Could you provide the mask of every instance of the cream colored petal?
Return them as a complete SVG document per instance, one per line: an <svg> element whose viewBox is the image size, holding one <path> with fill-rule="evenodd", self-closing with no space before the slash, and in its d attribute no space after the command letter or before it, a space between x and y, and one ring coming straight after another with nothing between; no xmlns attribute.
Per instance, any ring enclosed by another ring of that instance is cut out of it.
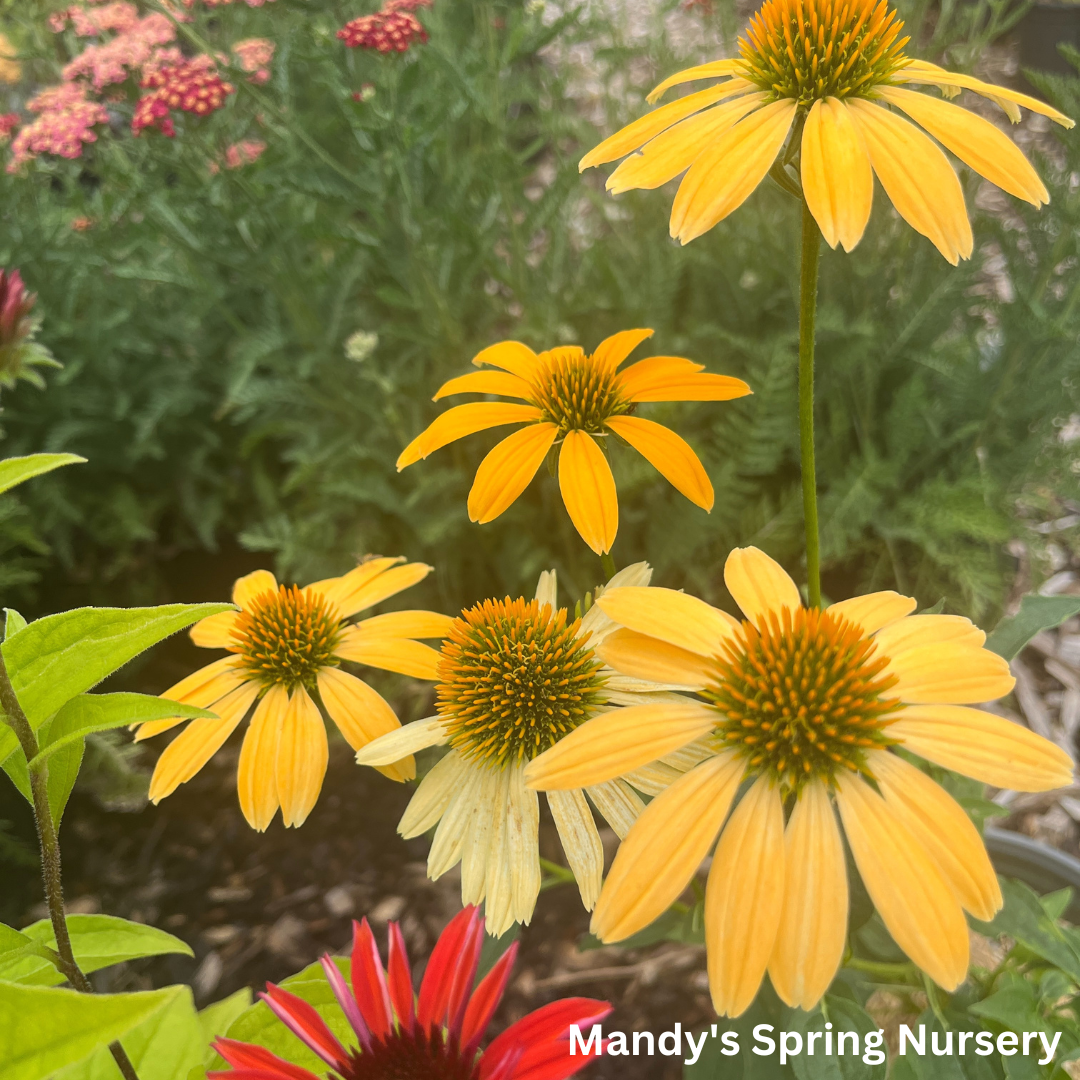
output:
<svg viewBox="0 0 1080 1080"><path fill-rule="evenodd" d="M593 592L594 603L583 616L578 636L583 640L588 634L588 644L594 648L611 632L615 629L616 625L594 601L608 589L630 586L647 586L652 577L652 569L647 562L639 562L628 566L615 574L605 586L599 585Z"/></svg>
<svg viewBox="0 0 1080 1080"><path fill-rule="evenodd" d="M293 692L281 723L276 759L275 774L283 821L286 827L300 827L314 807L320 793L328 762L328 743L324 721L318 708L305 689L301 686Z"/></svg>
<svg viewBox="0 0 1080 1080"><path fill-rule="evenodd" d="M685 692L686 688L683 684L670 684L620 675L607 665L599 669L605 680L601 693L606 705L636 705L658 703L684 704L688 699Z"/></svg>
<svg viewBox="0 0 1080 1080"><path fill-rule="evenodd" d="M909 704L967 704L991 701L1010 693L1015 683L1006 660L988 650L950 642L908 649L891 660L885 672L897 676L898 683L890 692Z"/></svg>
<svg viewBox="0 0 1080 1080"><path fill-rule="evenodd" d="M486 864L485 899L485 922L487 933L498 938L514 924L513 893L513 882L514 868L511 863L510 852L510 841L509 770L501 770L498 775L499 790L492 819Z"/></svg>
<svg viewBox="0 0 1080 1080"><path fill-rule="evenodd" d="M396 637L422 639L442 638L447 635L455 620L453 616L425 610L402 610L371 617L363 620L350 629L360 636L366 638L392 638Z"/></svg>
<svg viewBox="0 0 1080 1080"><path fill-rule="evenodd" d="M647 805L618 850L590 924L593 933L606 942L620 941L643 928L669 908L689 884L719 832L744 773L744 761L729 753L711 758L692 770Z"/></svg>
<svg viewBox="0 0 1080 1080"><path fill-rule="evenodd" d="M603 874L604 852L592 813L583 792L576 791L552 791L547 793L547 799L568 863L577 881L582 902L586 910L592 911L599 896Z"/></svg>
<svg viewBox="0 0 1080 1080"><path fill-rule="evenodd" d="M462 904L480 904L486 897L488 859L494 842L497 848L504 825L508 797L505 782L505 770L480 767L480 781L469 818L469 824L463 835L461 853Z"/></svg>
<svg viewBox="0 0 1080 1080"><path fill-rule="evenodd" d="M662 763L671 767L680 772L684 772L712 756L716 752L712 736L708 735L696 740L660 759Z"/></svg>
<svg viewBox="0 0 1080 1080"><path fill-rule="evenodd" d="M925 705L906 707L888 729L890 737L901 740L905 748L937 764L997 787L1023 791L1040 791L1069 786L1073 782L1074 764L1060 747L1020 725L977 709L950 705Z"/></svg>
<svg viewBox="0 0 1080 1080"><path fill-rule="evenodd" d="M452 749L434 765L421 781L398 825L398 833L408 840L421 835L437 825L463 781L467 767L461 755Z"/></svg>
<svg viewBox="0 0 1080 1080"><path fill-rule="evenodd" d="M838 783L837 799L846 835L866 889L897 945L940 986L951 992L965 979L969 958L969 935L960 904L928 854L883 798L857 777L843 777Z"/></svg>
<svg viewBox="0 0 1080 1080"><path fill-rule="evenodd" d="M620 840L624 839L645 805L635 791L623 780L618 779L588 787L584 789L601 815L607 822Z"/></svg>
<svg viewBox="0 0 1080 1080"><path fill-rule="evenodd" d="M270 592L278 592L278 583L274 575L266 570L256 570L238 579L234 584L232 595L232 602L242 609L248 609L254 600L261 595Z"/></svg>
<svg viewBox="0 0 1080 1080"><path fill-rule="evenodd" d="M412 754L431 746L443 745L449 741L441 717L435 716L404 725L376 739L358 751L356 757L357 763L363 765L382 766L391 765Z"/></svg>
<svg viewBox="0 0 1080 1080"><path fill-rule="evenodd" d="M828 611L835 616L841 616L862 629L864 634L870 635L891 623L910 614L917 606L917 600L891 591L882 591L837 602L829 607Z"/></svg>
<svg viewBox="0 0 1080 1080"><path fill-rule="evenodd" d="M672 767L661 762L654 762L625 775L625 780L637 790L651 797L659 794L680 778L683 773Z"/></svg>
<svg viewBox="0 0 1080 1080"><path fill-rule="evenodd" d="M196 646L207 648L235 648L233 632L240 614L234 611L225 611L196 622L189 632L191 639Z"/></svg>
<svg viewBox="0 0 1080 1080"><path fill-rule="evenodd" d="M479 798L485 770L476 766L466 763L460 774L458 787L438 824L428 856L428 876L435 881L460 861L465 838L468 834L478 811Z"/></svg>
<svg viewBox="0 0 1080 1080"><path fill-rule="evenodd" d="M508 849L513 878L513 916L515 921L528 925L531 921L541 883L538 834L539 826L539 801L536 792L526 789L522 766L514 765L507 770L509 795L508 832Z"/></svg>
<svg viewBox="0 0 1080 1080"><path fill-rule="evenodd" d="M964 810L931 778L895 754L875 750L867 755L867 763L887 804L925 849L964 908L980 920L989 921L1000 908L1003 901L997 878L980 834Z"/></svg>
<svg viewBox="0 0 1080 1080"><path fill-rule="evenodd" d="M784 608L794 613L802 604L798 588L780 564L755 547L733 549L725 562L724 579L728 590L749 621L760 629L764 627L769 614L775 614L779 618Z"/></svg>
<svg viewBox="0 0 1080 1080"><path fill-rule="evenodd" d="M423 580L434 568L422 563L409 563L383 571L370 580L346 593L342 592L338 601L341 617L346 618L377 604Z"/></svg>
<svg viewBox="0 0 1080 1080"><path fill-rule="evenodd" d="M816 1006L835 977L843 955L847 934L849 895L843 844L832 804L823 783L815 780L804 787L794 806L785 833L785 878L782 914L768 970L776 992L786 1004L808 1011Z"/></svg>
<svg viewBox="0 0 1080 1080"><path fill-rule="evenodd" d="M553 614L557 611L557 580L556 571L552 569L541 573L539 579L535 596L541 607L548 606Z"/></svg>
<svg viewBox="0 0 1080 1080"><path fill-rule="evenodd" d="M941 615L912 615L897 621L878 632L874 640L880 655L896 657L913 648L950 643L979 649L985 643L986 634L967 619L959 616Z"/></svg>
<svg viewBox="0 0 1080 1080"><path fill-rule="evenodd" d="M530 788L538 790L565 790L596 785L615 778L658 759L712 730L717 718L714 710L697 703L681 704L654 704L617 709L589 720L531 762L526 769L526 781Z"/></svg>
<svg viewBox="0 0 1080 1080"><path fill-rule="evenodd" d="M731 75L740 75L744 67L739 59L723 59L685 69L666 79L651 90L646 99L649 103L653 103L668 89L674 86L701 79L721 77Z"/></svg>
<svg viewBox="0 0 1080 1080"><path fill-rule="evenodd" d="M749 1007L757 993L774 948L783 907L786 878L783 805L779 794L769 777L760 777L737 805L723 831L715 851L706 889L705 910L705 930L709 979L714 1009L722 1016L739 1016Z"/></svg>
<svg viewBox="0 0 1080 1080"><path fill-rule="evenodd" d="M416 678L434 681L438 678L437 669L441 656L439 652L424 643L408 638L376 638L346 631L335 651L336 657L368 666L395 672Z"/></svg>
<svg viewBox="0 0 1080 1080"><path fill-rule="evenodd" d="M240 806L247 822L254 829L262 833L268 828L279 807L276 776L276 763L278 744L284 716L288 706L288 693L283 686L277 685L270 688L256 707L242 744L238 766L237 783Z"/></svg>
<svg viewBox="0 0 1080 1080"><path fill-rule="evenodd" d="M724 642L732 638L739 625L732 617L697 598L675 590L653 587L622 587L617 589L609 588L597 599L597 605L615 622L629 629L705 657L711 657L721 652Z"/></svg>
<svg viewBox="0 0 1080 1080"><path fill-rule="evenodd" d="M683 649L656 638L623 628L608 634L597 650L598 656L618 671L639 679L679 685L699 690L713 680L716 666L698 653Z"/></svg>

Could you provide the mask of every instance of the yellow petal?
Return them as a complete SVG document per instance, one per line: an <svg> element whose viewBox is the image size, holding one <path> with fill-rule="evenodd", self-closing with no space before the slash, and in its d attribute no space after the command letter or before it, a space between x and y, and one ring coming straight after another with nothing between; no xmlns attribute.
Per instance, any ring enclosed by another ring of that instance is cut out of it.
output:
<svg viewBox="0 0 1080 1080"><path fill-rule="evenodd" d="M603 340L597 347L591 357L592 362L597 366L614 372L641 342L653 336L653 329L639 328L619 332Z"/></svg>
<svg viewBox="0 0 1080 1080"><path fill-rule="evenodd" d="M723 643L732 637L739 624L728 614L691 595L674 590L656 587L626 586L608 589L595 601L601 610L615 622L629 629L705 657L713 657L722 651Z"/></svg>
<svg viewBox="0 0 1080 1080"><path fill-rule="evenodd" d="M924 646L951 643L978 649L985 643L986 634L966 618L956 615L910 615L894 622L877 633L874 639L880 654L896 657L910 649Z"/></svg>
<svg viewBox="0 0 1080 1080"><path fill-rule="evenodd" d="M809 1011L820 1001L840 966L847 934L849 896L844 850L831 801L822 782L814 780L803 788L794 806L785 834L785 875L782 914L768 970L776 992L786 1004Z"/></svg>
<svg viewBox="0 0 1080 1080"><path fill-rule="evenodd" d="M931 778L896 755L883 751L874 751L867 755L867 764L888 806L924 848L964 908L980 920L989 921L1002 905L1002 897L995 872L979 833L964 810Z"/></svg>
<svg viewBox="0 0 1080 1080"><path fill-rule="evenodd" d="M356 624L355 631L363 637L378 638L443 638L448 634L455 621L454 617L426 610L402 610L371 617Z"/></svg>
<svg viewBox="0 0 1080 1080"><path fill-rule="evenodd" d="M712 730L717 718L715 711L704 705L688 700L687 704L661 703L619 708L589 720L530 762L525 771L526 785L537 790L566 790L600 784L657 760Z"/></svg>
<svg viewBox="0 0 1080 1080"><path fill-rule="evenodd" d="M336 607L345 599L388 569L405 561L404 556L396 557L368 557L343 576L321 580L305 586L302 591L317 593L325 598L328 603Z"/></svg>
<svg viewBox="0 0 1080 1080"><path fill-rule="evenodd" d="M832 604L828 609L833 615L840 616L862 629L864 634L871 635L883 627L911 613L917 606L917 600L891 591L883 591L852 598Z"/></svg>
<svg viewBox="0 0 1080 1080"><path fill-rule="evenodd" d="M530 400L531 396L529 384L519 376L506 372L481 371L467 374L450 380L442 385L432 400L437 401L448 396L464 393L493 394Z"/></svg>
<svg viewBox="0 0 1080 1080"><path fill-rule="evenodd" d="M257 597L268 592L277 592L278 584L273 574L265 570L256 570L238 579L234 584L232 596L232 602L242 609L247 609Z"/></svg>
<svg viewBox="0 0 1080 1080"><path fill-rule="evenodd" d="M1000 130L982 117L939 98L896 87L881 87L877 93L880 98L904 111L968 166L1005 191L1038 207L1050 201L1049 194L1037 173L1017 146Z"/></svg>
<svg viewBox="0 0 1080 1080"><path fill-rule="evenodd" d="M566 434L559 457L559 483L565 507L575 527L588 546L598 554L608 553L613 543L618 529L618 505L614 479L605 456L593 438L583 431L571 430Z"/></svg>
<svg viewBox="0 0 1080 1080"><path fill-rule="evenodd" d="M633 416L618 416L607 419L605 426L625 440L640 453L682 494L696 505L710 512L714 502L713 487L697 455L687 442L668 428L650 420Z"/></svg>
<svg viewBox="0 0 1080 1080"><path fill-rule="evenodd" d="M391 706L368 684L357 678L336 668L323 668L317 678L319 693L327 712L352 748L358 750L385 734L398 730L401 725ZM379 767L379 771L393 780L402 781L415 779L415 761L411 754L392 764Z"/></svg>
<svg viewBox="0 0 1080 1080"><path fill-rule="evenodd" d="M207 648L235 648L235 642L233 638L233 631L240 613L227 611L205 618L194 625L189 632L191 639L196 646Z"/></svg>
<svg viewBox="0 0 1080 1080"><path fill-rule="evenodd" d="M449 740L440 717L435 716L401 726L376 739L357 752L356 757L357 763L377 767L391 765L420 750L437 745L445 745Z"/></svg>
<svg viewBox="0 0 1080 1080"><path fill-rule="evenodd" d="M892 77L894 81L902 81L926 83L943 87L957 87L970 89L995 102L1006 112L1014 123L1019 122L1020 114L1017 105L1049 117L1062 126L1071 129L1074 125L1074 121L1048 104L1027 95L968 76L948 71L926 61L912 60L905 68Z"/></svg>
<svg viewBox="0 0 1080 1080"><path fill-rule="evenodd" d="M740 206L766 176L789 132L796 108L794 100L782 99L760 108L723 133L692 165L680 185L673 204L669 232L684 244L707 231Z"/></svg>
<svg viewBox="0 0 1080 1080"><path fill-rule="evenodd" d="M616 383L622 395L630 398L640 390L649 388L658 381L664 381L669 379L684 380L704 370L704 365L682 357L666 356L652 356L636 362L622 372L617 376Z"/></svg>
<svg viewBox="0 0 1080 1080"><path fill-rule="evenodd" d="M150 783L149 798L155 804L196 775L224 743L242 719L257 695L258 685L252 682L244 684L223 698L214 706L219 719L199 718L190 721L186 729L165 748L158 760Z"/></svg>
<svg viewBox="0 0 1080 1080"><path fill-rule="evenodd" d="M263 697L256 708L243 741L238 765L237 786L240 806L247 822L254 829L262 833L268 828L279 806L276 777L276 758L282 723L288 706L288 693L282 685L274 685Z"/></svg>
<svg viewBox="0 0 1080 1080"><path fill-rule="evenodd" d="M283 822L286 827L301 826L313 808L320 792L328 761L328 744L324 722L318 708L304 688L300 687L293 692L282 717L276 757L275 775Z"/></svg>
<svg viewBox="0 0 1080 1080"><path fill-rule="evenodd" d="M711 758L685 774L648 804L619 848L603 888L591 924L591 931L606 943L621 941L649 924L670 907L688 885L712 845L728 813L745 769L744 760L727 752Z"/></svg>
<svg viewBox="0 0 1080 1080"><path fill-rule="evenodd" d="M839 241L849 253L861 239L870 216L873 193L873 176L869 157L862 137L844 103L836 98L829 97L815 102L806 119L801 142L801 181L806 202L828 244L834 249Z"/></svg>
<svg viewBox="0 0 1080 1080"><path fill-rule="evenodd" d="M746 1010L756 995L775 945L782 911L786 878L783 805L779 794L769 777L761 776L737 805L717 844L707 884L705 903L705 931L709 980L714 1008L722 1016L738 1016Z"/></svg>
<svg viewBox="0 0 1080 1080"><path fill-rule="evenodd" d="M436 826L449 806L455 794L460 790L467 768L463 758L455 751L450 751L436 763L424 777L408 805L398 827L399 834L408 839L418 836Z"/></svg>
<svg viewBox="0 0 1080 1080"><path fill-rule="evenodd" d="M624 372L620 381L620 390L633 402L674 401L726 401L751 394L750 386L740 379L701 371L702 366L676 357L653 357L633 365Z"/></svg>
<svg viewBox="0 0 1080 1080"><path fill-rule="evenodd" d="M597 655L617 671L635 678L699 689L709 684L715 676L714 666L697 653L680 648L660 639L626 629L619 629L606 636L597 649Z"/></svg>
<svg viewBox="0 0 1080 1080"><path fill-rule="evenodd" d="M536 373L539 367L536 353L521 342L509 340L485 348L473 358L472 364L479 367L486 365L498 367L528 382Z"/></svg>
<svg viewBox="0 0 1080 1080"><path fill-rule="evenodd" d="M512 423L535 421L541 418L541 410L534 406L495 402L473 402L453 407L436 418L399 456L396 466L399 471L455 440L494 427Z"/></svg>
<svg viewBox="0 0 1080 1080"><path fill-rule="evenodd" d="M726 560L724 571L725 585L749 621L759 628L766 626L769 614L775 614L778 619L784 609L794 612L802 605L798 588L780 564L755 547L733 549Z"/></svg>
<svg viewBox="0 0 1080 1080"><path fill-rule="evenodd" d="M837 799L846 835L865 886L877 910L899 947L943 988L950 991L956 988L966 977L969 955L968 929L959 902L921 844L875 791L857 777L844 777L838 782Z"/></svg>
<svg viewBox="0 0 1080 1080"><path fill-rule="evenodd" d="M907 706L887 729L890 737L901 740L905 748L932 762L997 787L1023 791L1043 791L1069 786L1073 781L1074 766L1067 753L1055 744L1020 725L977 709L951 705Z"/></svg>
<svg viewBox="0 0 1080 1080"><path fill-rule="evenodd" d="M1015 683L1007 661L988 650L950 642L909 649L891 659L885 671L898 677L898 683L890 692L909 704L968 704L991 701L1010 693Z"/></svg>
<svg viewBox="0 0 1080 1080"><path fill-rule="evenodd" d="M666 90L673 86L700 79L720 77L739 74L743 69L741 62L737 59L726 59L707 63L683 70L668 78L656 86L647 96L646 100L651 103L658 99Z"/></svg>
<svg viewBox="0 0 1080 1080"><path fill-rule="evenodd" d="M437 669L441 654L426 644L407 638L370 638L360 634L351 634L347 630L334 655L349 661L422 679L437 680Z"/></svg>
<svg viewBox="0 0 1080 1080"><path fill-rule="evenodd" d="M567 860L577 882L583 906L590 911L594 908L600 891L603 874L604 852L592 813L584 795L580 790L552 791L547 793L548 804Z"/></svg>
<svg viewBox="0 0 1080 1080"><path fill-rule="evenodd" d="M627 157L606 180L606 189L614 195L636 188L649 190L654 189L673 179L688 168L716 139L745 116L760 106L767 95L760 92L746 93L754 87L742 80L732 80L722 85L726 96L737 93L743 96L688 118L669 128L644 146L641 152Z"/></svg>
<svg viewBox="0 0 1080 1080"><path fill-rule="evenodd" d="M879 106L866 101L854 100L847 107L864 139L874 171L898 212L914 229L927 237L951 264L956 265L960 258L971 257L973 239L959 179L942 151L911 123Z"/></svg>
<svg viewBox="0 0 1080 1080"><path fill-rule="evenodd" d="M244 683L248 677L236 656L229 656L205 666L179 682L159 696L164 699L206 708ZM186 721L186 716L145 722L132 726L137 730L133 740L138 742L164 732Z"/></svg>
<svg viewBox="0 0 1080 1080"><path fill-rule="evenodd" d="M350 592L341 595L337 605L341 617L346 618L375 605L388 598L420 582L433 570L432 566L422 563L409 563L385 570Z"/></svg>
<svg viewBox="0 0 1080 1080"><path fill-rule="evenodd" d="M528 425L502 440L485 457L478 468L468 499L468 511L471 522L486 523L498 517L522 494L543 462L558 434L558 426L547 421Z"/></svg>

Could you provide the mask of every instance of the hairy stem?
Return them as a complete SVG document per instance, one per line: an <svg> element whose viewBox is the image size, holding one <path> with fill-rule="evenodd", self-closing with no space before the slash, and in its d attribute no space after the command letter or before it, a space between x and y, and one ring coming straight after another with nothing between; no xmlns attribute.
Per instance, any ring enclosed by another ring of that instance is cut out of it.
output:
<svg viewBox="0 0 1080 1080"><path fill-rule="evenodd" d="M814 366L815 324L820 253L820 231L807 205L803 201L799 319L799 417L801 464L809 607L821 607L819 534L814 439Z"/></svg>
<svg viewBox="0 0 1080 1080"><path fill-rule="evenodd" d="M35 820L39 839L45 895L56 942L60 971L77 991L93 994L93 988L75 960L64 912L60 851L57 832L48 797L48 764L44 761L40 766L29 770ZM0 703L7 722L16 734L27 762L33 761L39 751L38 741L13 689L3 655L0 649ZM117 1040L108 1046L124 1080L140 1080L126 1052Z"/></svg>

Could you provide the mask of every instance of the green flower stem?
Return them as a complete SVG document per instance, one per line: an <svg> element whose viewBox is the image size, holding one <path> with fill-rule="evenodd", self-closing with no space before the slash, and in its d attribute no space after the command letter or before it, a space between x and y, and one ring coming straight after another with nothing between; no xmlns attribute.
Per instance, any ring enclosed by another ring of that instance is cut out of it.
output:
<svg viewBox="0 0 1080 1080"><path fill-rule="evenodd" d="M601 554L602 568L607 580L610 580L616 574L617 570L616 565L610 552Z"/></svg>
<svg viewBox="0 0 1080 1080"><path fill-rule="evenodd" d="M45 894L57 947L58 968L76 990L85 993L94 993L93 987L75 960L64 912L60 851L57 833L48 798L48 761L29 771L34 813L40 845ZM39 753L39 744L12 686L3 656L0 650L0 704L8 724L15 732L27 761L32 761ZM124 1080L139 1080L137 1072L119 1041L115 1041L108 1046Z"/></svg>
<svg viewBox="0 0 1080 1080"><path fill-rule="evenodd" d="M545 876L541 884L541 891L560 885L576 883L576 878L571 870L542 857L539 860L541 870Z"/></svg>
<svg viewBox="0 0 1080 1080"><path fill-rule="evenodd" d="M808 604L812 607L821 607L819 535L814 440L814 363L815 325L821 236L816 222L804 200L802 207L802 230L799 323L799 416L801 463L807 569Z"/></svg>
<svg viewBox="0 0 1080 1080"><path fill-rule="evenodd" d="M883 980L900 983L910 986L920 986L920 970L912 963L893 963L873 961L850 956L843 962L845 967L856 970Z"/></svg>

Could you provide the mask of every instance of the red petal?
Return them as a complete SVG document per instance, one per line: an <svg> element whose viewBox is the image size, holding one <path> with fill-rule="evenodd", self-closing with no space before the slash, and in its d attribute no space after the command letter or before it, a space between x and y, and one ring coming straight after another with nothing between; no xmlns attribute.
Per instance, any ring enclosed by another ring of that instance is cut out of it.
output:
<svg viewBox="0 0 1080 1080"><path fill-rule="evenodd" d="M330 986L338 1003L365 1051L371 1051L371 1035L354 994L346 982L340 970L331 956L327 954L319 959Z"/></svg>
<svg viewBox="0 0 1080 1080"><path fill-rule="evenodd" d="M450 1033L459 1037L463 1019L474 986L484 937L484 927L478 913L472 922L458 956L458 965L451 984L447 1005L445 1023Z"/></svg>
<svg viewBox="0 0 1080 1080"><path fill-rule="evenodd" d="M390 1000L383 968L374 937L366 918L359 924L354 921L354 942L351 960L353 990L362 1013L372 1034L377 1038L386 1038L392 1031L392 1017Z"/></svg>
<svg viewBox="0 0 1080 1080"><path fill-rule="evenodd" d="M488 1080L484 1065L490 1055L496 1062L509 1047L525 1047L525 1053L513 1075L515 1080L521 1077L521 1068L534 1052L555 1042L560 1048L560 1061L564 1054L566 1063L576 1065L568 1072L550 1074L552 1078L572 1075L576 1068L590 1061L589 1057L569 1056L569 1025L576 1024L585 1032L612 1012L611 1003L585 998L570 998L551 1003L523 1017L495 1039L485 1052L481 1065L481 1080ZM529 1080L547 1080L545 1072L530 1075Z"/></svg>
<svg viewBox="0 0 1080 1080"><path fill-rule="evenodd" d="M340 1070L350 1061L348 1054L312 1006L298 997L269 982L266 992L258 995L282 1022L302 1041L328 1064Z"/></svg>
<svg viewBox="0 0 1080 1080"><path fill-rule="evenodd" d="M468 905L445 928L433 950L421 983L418 1001L418 1020L421 1027L426 1030L443 1025L453 981L459 961L459 953L469 933L470 927L478 918L477 908Z"/></svg>
<svg viewBox="0 0 1080 1080"><path fill-rule="evenodd" d="M212 1045L213 1049L232 1066L235 1072L220 1071L208 1074L208 1078L216 1076L227 1077L238 1076L242 1073L257 1073L261 1076L279 1078L283 1077L289 1080L317 1080L311 1072L281 1059L268 1050L262 1047L220 1037Z"/></svg>
<svg viewBox="0 0 1080 1080"><path fill-rule="evenodd" d="M207 1073L207 1080L320 1080L313 1073L296 1066L288 1066L293 1071L287 1072L277 1069L247 1069L211 1071ZM281 1065L288 1065L283 1061Z"/></svg>
<svg viewBox="0 0 1080 1080"><path fill-rule="evenodd" d="M412 1032L415 1026L415 1002L410 968L405 943L399 925L395 922L390 922L389 929L388 980L389 992L395 1015L404 1031Z"/></svg>
<svg viewBox="0 0 1080 1080"><path fill-rule="evenodd" d="M565 1080L581 1070L602 1055L603 1049L600 1053L584 1055L579 1052L572 1057L569 1052L569 1041L560 1039L529 1048L522 1054L510 1076L510 1080Z"/></svg>
<svg viewBox="0 0 1080 1080"><path fill-rule="evenodd" d="M476 989L467 1007L461 1034L461 1043L465 1057L476 1049L504 993L518 951L519 943L515 941L492 968Z"/></svg>

